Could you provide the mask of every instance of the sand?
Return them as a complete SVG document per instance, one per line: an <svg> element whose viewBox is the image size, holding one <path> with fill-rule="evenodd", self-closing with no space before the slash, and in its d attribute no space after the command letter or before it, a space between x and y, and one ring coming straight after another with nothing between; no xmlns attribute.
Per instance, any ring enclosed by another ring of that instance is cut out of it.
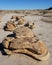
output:
<svg viewBox="0 0 52 65"><path fill-rule="evenodd" d="M33 29L34 34L38 35L36 36L38 37L43 41L45 42L51 55L49 59L45 61L38 61L34 59L33 58L23 54L14 54L10 56L6 55L3 55L2 52L3 52L2 45L1 44L3 40L8 34L12 34L12 32L4 31L3 28L4 24L5 25L8 20L10 20L11 16L14 15L25 15L23 14L16 14L12 13L14 14L5 14L2 19L2 22L0 24L0 65L52 65L52 23L49 23L41 21L42 16L36 15L28 15L24 17L26 19L24 20L30 21L34 21L35 23L35 27L37 28Z"/></svg>

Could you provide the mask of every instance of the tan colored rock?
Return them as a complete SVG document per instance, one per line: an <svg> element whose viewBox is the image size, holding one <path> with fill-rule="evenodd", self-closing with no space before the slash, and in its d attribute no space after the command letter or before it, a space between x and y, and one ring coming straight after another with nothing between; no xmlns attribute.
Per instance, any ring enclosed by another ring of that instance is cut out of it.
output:
<svg viewBox="0 0 52 65"><path fill-rule="evenodd" d="M24 26L19 26L21 27L18 27L12 32L16 35L14 36L20 38L23 37L33 37L34 35L32 31L28 28Z"/></svg>
<svg viewBox="0 0 52 65"><path fill-rule="evenodd" d="M7 21L5 28L6 26L5 30L10 31L14 31L12 30L16 29L16 26L13 22L9 21L8 23Z"/></svg>
<svg viewBox="0 0 52 65"><path fill-rule="evenodd" d="M35 23L30 21L24 24L26 25L23 25L29 28L32 29L36 28L35 27Z"/></svg>
<svg viewBox="0 0 52 65"><path fill-rule="evenodd" d="M35 58L39 60L47 60L48 59L50 55L45 45L42 41L38 40L35 42L31 42L34 40L31 38L16 38L8 42L7 46L8 44L7 48L8 46L8 49L4 49L4 50L7 54L20 53L24 53L30 55ZM6 44L3 43L4 46L6 46ZM34 37L34 39L35 39L35 38ZM7 40L6 39L6 41L7 41ZM10 49L10 50L9 51L9 49Z"/></svg>
<svg viewBox="0 0 52 65"><path fill-rule="evenodd" d="M19 26L21 27L17 27L17 29L15 29L13 33L16 35L13 37L6 37L3 41L3 43L2 43L5 48L4 47L4 51L8 54L19 53L24 53L29 55L39 60L47 60L48 59L50 55L46 46L44 42L40 41L36 36L35 37L32 31L30 31L32 30L24 26Z"/></svg>
<svg viewBox="0 0 52 65"><path fill-rule="evenodd" d="M14 17L13 15L11 19L16 19L14 20L18 21L18 25L19 25L23 24L25 20L24 20L22 16L18 16L14 15Z"/></svg>
<svg viewBox="0 0 52 65"><path fill-rule="evenodd" d="M4 25L4 30L9 31L13 31L14 30L20 25L24 24L24 19L20 19L17 21L11 21L11 20L7 22L5 26Z"/></svg>
<svg viewBox="0 0 52 65"><path fill-rule="evenodd" d="M19 16L13 15L11 19L16 19L17 22L21 17L22 16Z"/></svg>
<svg viewBox="0 0 52 65"><path fill-rule="evenodd" d="M24 24L25 20L21 18L21 19L18 20L18 25Z"/></svg>
<svg viewBox="0 0 52 65"><path fill-rule="evenodd" d="M11 37L7 37L2 41L4 42L2 42L5 48L8 48L9 44L9 42L13 40L15 38Z"/></svg>

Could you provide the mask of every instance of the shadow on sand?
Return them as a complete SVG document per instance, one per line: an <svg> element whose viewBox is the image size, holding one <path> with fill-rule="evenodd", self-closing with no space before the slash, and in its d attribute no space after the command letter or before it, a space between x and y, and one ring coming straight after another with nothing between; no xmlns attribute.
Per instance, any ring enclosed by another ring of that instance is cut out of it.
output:
<svg viewBox="0 0 52 65"><path fill-rule="evenodd" d="M0 43L0 50L2 54L3 55L7 55L4 51L4 45L3 47L2 43Z"/></svg>
<svg viewBox="0 0 52 65"><path fill-rule="evenodd" d="M15 37L15 34L10 34L8 35L6 36L8 37Z"/></svg>

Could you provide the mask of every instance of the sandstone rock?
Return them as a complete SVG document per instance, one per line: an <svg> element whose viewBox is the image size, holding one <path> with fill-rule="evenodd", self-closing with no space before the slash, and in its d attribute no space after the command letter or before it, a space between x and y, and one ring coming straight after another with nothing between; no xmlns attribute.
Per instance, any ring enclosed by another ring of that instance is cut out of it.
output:
<svg viewBox="0 0 52 65"><path fill-rule="evenodd" d="M21 19L18 20L18 25L24 24L25 20L21 18Z"/></svg>
<svg viewBox="0 0 52 65"><path fill-rule="evenodd" d="M12 39L11 41L7 41L7 40L5 42L3 42L4 47L7 48L8 47L8 49L4 49L4 50L7 54L13 54L13 53L25 53L25 54L31 55L33 57L39 60L47 60L49 58L50 55L49 55L49 52L48 52L47 48L43 42L39 40L37 42L34 42L32 43L32 41L33 39L32 38L14 38L14 39ZM35 38L34 39L35 39Z"/></svg>
<svg viewBox="0 0 52 65"><path fill-rule="evenodd" d="M11 19L16 19L17 22L21 17L22 16L19 16L13 15Z"/></svg>
<svg viewBox="0 0 52 65"><path fill-rule="evenodd" d="M9 44L9 42L13 40L15 38L11 37L7 37L2 41L4 42L2 42L5 48L8 48Z"/></svg>
<svg viewBox="0 0 52 65"><path fill-rule="evenodd" d="M26 25L23 25L29 28L32 29L36 28L35 27L35 23L30 21L24 24Z"/></svg>
<svg viewBox="0 0 52 65"><path fill-rule="evenodd" d="M15 35L15 37L20 37L18 38L23 37L33 37L34 35L32 31L28 28L24 26L19 26L21 27L17 27L13 32Z"/></svg>
<svg viewBox="0 0 52 65"><path fill-rule="evenodd" d="M37 36L33 34L32 30L27 27L23 26L19 26L21 27L17 27L14 31L13 34L14 32L14 37L7 36L3 41L3 43L2 43L4 47L4 50L8 55L16 53L24 53L29 55L39 60L47 60L48 59L50 55L46 46L44 42L40 40L39 41L39 37L38 39Z"/></svg>
<svg viewBox="0 0 52 65"><path fill-rule="evenodd" d="M14 31L12 30L16 29L16 25L12 22L10 21L6 23L5 30L10 31Z"/></svg>

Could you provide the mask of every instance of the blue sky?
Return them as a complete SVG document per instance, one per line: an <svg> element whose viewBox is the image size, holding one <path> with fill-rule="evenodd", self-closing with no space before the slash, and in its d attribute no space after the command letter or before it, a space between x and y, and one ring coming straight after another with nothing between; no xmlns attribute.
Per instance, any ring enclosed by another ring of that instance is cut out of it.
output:
<svg viewBox="0 0 52 65"><path fill-rule="evenodd" d="M5 10L15 10L28 9L43 9L48 8L52 6L52 0L0 0L0 9Z"/></svg>

